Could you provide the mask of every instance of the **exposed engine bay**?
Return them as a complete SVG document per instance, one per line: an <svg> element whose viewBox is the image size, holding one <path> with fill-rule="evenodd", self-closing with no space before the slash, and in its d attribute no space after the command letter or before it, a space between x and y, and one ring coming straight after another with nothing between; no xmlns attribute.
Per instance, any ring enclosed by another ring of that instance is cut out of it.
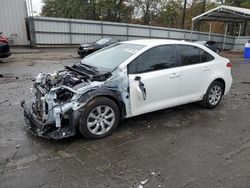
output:
<svg viewBox="0 0 250 188"><path fill-rule="evenodd" d="M48 138L59 139L75 135L77 130L77 125L82 112L84 111L85 104L94 97L100 95L111 95L123 103L123 98L128 95L127 90L127 83L122 85L119 80L123 78L118 74L124 74L117 70L113 72L102 72L98 71L94 68L78 63L70 67L66 66L64 70L53 72L55 73L41 73L37 76L31 89L33 97L32 101L29 104L24 101L21 102L21 106L23 107L26 124L27 124L30 131L36 135Z"/></svg>

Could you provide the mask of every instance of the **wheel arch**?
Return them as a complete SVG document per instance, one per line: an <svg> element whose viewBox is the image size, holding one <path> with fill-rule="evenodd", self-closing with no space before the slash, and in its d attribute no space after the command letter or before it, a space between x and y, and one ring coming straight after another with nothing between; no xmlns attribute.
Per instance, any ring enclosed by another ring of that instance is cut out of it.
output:
<svg viewBox="0 0 250 188"><path fill-rule="evenodd" d="M125 104L122 100L120 93L118 91L106 89L95 89L97 90L92 90L84 94L79 98L78 102L87 104L95 98L100 97L104 97L108 98L113 101L115 102L118 107L120 111L120 116L122 121L126 115L126 108Z"/></svg>
<svg viewBox="0 0 250 188"><path fill-rule="evenodd" d="M223 94L224 96L226 85L226 83L224 79L220 77L219 77L215 79L210 83L210 86L213 82L217 81L221 83L222 83L223 87Z"/></svg>

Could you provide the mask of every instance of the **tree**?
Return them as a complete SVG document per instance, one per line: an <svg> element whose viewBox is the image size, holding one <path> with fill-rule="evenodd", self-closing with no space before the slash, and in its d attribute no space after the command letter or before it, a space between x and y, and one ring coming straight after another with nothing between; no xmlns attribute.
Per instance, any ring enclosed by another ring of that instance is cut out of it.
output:
<svg viewBox="0 0 250 188"><path fill-rule="evenodd" d="M184 30L185 18L186 14L186 10L187 6L186 8L187 4L187 0L184 0L183 14L182 18L182 22L181 26Z"/></svg>
<svg viewBox="0 0 250 188"><path fill-rule="evenodd" d="M143 23L144 24L148 24L152 21L152 17L155 16L160 13L160 0L131 0L131 4L133 5L135 11L136 17L142 17Z"/></svg>
<svg viewBox="0 0 250 188"><path fill-rule="evenodd" d="M206 10L206 0L203 0L202 12L203 14Z"/></svg>
<svg viewBox="0 0 250 188"><path fill-rule="evenodd" d="M41 14L42 16L53 17L57 17L57 9L58 7L56 5L56 1L54 0L43 0L43 4L44 4L42 8L42 12Z"/></svg>
<svg viewBox="0 0 250 188"><path fill-rule="evenodd" d="M43 0L44 4L42 8L42 16L72 18L80 19L97 20L117 22L138 23L147 25L164 26L176 28L191 29L191 19L196 16L221 4L250 8L250 0ZM210 28L208 23L202 24L202 29L201 26L198 22L195 26L200 30L206 31ZM213 27L215 31L220 32L221 24L215 23Z"/></svg>

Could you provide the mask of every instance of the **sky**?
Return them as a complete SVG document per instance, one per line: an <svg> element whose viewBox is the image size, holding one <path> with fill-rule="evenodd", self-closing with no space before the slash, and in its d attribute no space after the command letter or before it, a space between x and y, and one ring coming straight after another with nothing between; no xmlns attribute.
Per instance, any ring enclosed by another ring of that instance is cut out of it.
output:
<svg viewBox="0 0 250 188"><path fill-rule="evenodd" d="M32 0L33 6L33 8L36 12L40 13L41 11L42 4L42 0Z"/></svg>
<svg viewBox="0 0 250 188"><path fill-rule="evenodd" d="M33 10L33 14L35 15L39 15L41 13L42 3L43 5L42 0L26 0L26 1L28 5L28 8L31 1L32 2Z"/></svg>

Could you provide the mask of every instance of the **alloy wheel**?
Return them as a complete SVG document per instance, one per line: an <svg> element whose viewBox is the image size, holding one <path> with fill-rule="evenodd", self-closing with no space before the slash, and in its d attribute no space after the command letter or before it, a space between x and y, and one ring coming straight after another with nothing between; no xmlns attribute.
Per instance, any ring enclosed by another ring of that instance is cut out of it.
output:
<svg viewBox="0 0 250 188"><path fill-rule="evenodd" d="M115 122L115 114L114 110L110 107L106 105L100 105L102 106L98 106L92 110L89 114L87 118L87 127L90 132L95 135L102 135L108 132L113 126Z"/></svg>

